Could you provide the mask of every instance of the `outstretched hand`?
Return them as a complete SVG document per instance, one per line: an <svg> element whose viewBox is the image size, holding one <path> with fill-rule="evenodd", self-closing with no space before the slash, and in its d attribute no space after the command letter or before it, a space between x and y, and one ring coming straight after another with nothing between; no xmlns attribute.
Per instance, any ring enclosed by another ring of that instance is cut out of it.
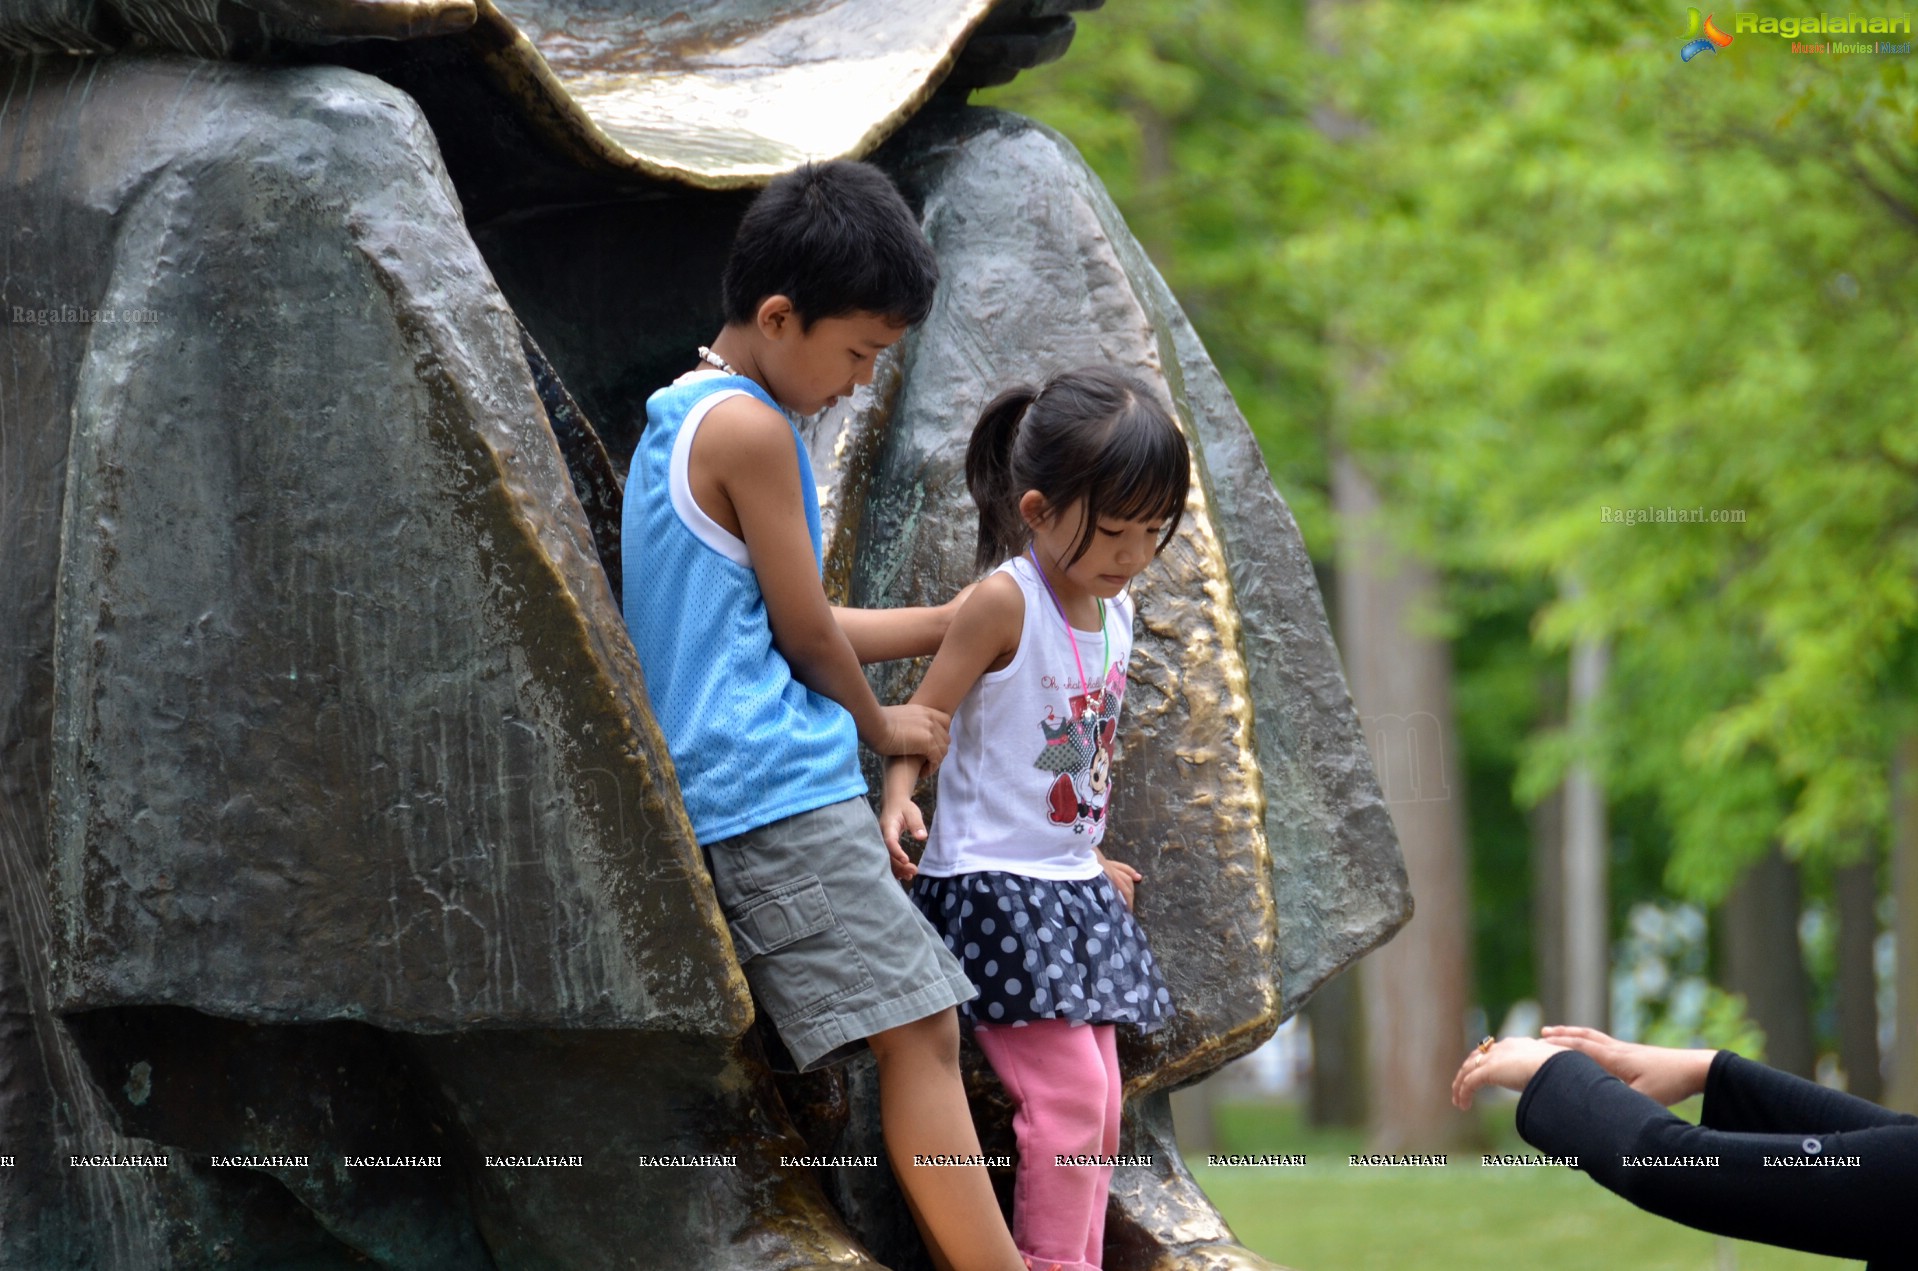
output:
<svg viewBox="0 0 1918 1271"><path fill-rule="evenodd" d="M1469 1110L1478 1091L1490 1085L1518 1091L1525 1087L1545 1061L1567 1049L1548 1041L1519 1037L1500 1039L1487 1050L1475 1049L1466 1057L1454 1079L1452 1090L1452 1103L1461 1110Z"/></svg>
<svg viewBox="0 0 1918 1271"><path fill-rule="evenodd" d="M1565 1048L1580 1051L1635 1090L1667 1106L1703 1092L1715 1050L1705 1049L1677 1049L1620 1041L1596 1029L1574 1026L1548 1026L1541 1031L1545 1039Z"/></svg>

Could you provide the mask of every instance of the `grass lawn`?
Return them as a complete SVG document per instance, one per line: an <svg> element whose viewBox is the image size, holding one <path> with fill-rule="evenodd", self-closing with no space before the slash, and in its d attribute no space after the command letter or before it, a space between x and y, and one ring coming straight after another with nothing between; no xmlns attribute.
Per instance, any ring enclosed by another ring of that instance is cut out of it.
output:
<svg viewBox="0 0 1918 1271"><path fill-rule="evenodd" d="M1477 1154L1453 1154L1446 1168L1368 1169L1347 1166L1347 1154L1365 1150L1360 1136L1305 1129L1289 1105L1225 1104L1218 1112L1218 1152L1307 1154L1306 1168L1208 1168L1201 1153L1189 1158L1195 1176L1246 1246L1295 1271L1504 1271L1536 1267L1570 1271L1858 1271L1863 1264L1720 1239L1643 1213L1571 1169L1481 1169ZM1511 1134L1511 1107L1507 1104L1486 1109L1487 1152L1533 1152Z"/></svg>

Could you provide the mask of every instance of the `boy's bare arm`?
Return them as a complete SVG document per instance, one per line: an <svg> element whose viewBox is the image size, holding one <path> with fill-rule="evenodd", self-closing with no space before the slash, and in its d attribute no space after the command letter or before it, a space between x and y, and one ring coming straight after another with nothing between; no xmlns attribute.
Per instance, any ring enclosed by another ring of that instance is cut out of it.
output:
<svg viewBox="0 0 1918 1271"><path fill-rule="evenodd" d="M728 506L722 509L701 507L723 525L722 510L736 520L767 609L773 640L799 682L841 704L852 714L860 739L882 754L913 753L941 759L949 741L949 714L920 707L882 707L874 696L850 644L827 605L808 531L792 428L783 417L755 400L738 396L717 404L702 422L689 455L689 482L696 491L715 488Z"/></svg>
<svg viewBox="0 0 1918 1271"><path fill-rule="evenodd" d="M858 659L862 664L929 655L938 651L960 606L973 589L970 585L945 604L935 606L880 609L832 608L832 614L851 644Z"/></svg>

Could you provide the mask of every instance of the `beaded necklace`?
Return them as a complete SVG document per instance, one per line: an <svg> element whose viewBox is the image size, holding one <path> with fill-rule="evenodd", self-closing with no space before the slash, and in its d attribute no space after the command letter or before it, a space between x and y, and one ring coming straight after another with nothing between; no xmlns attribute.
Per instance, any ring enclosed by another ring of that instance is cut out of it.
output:
<svg viewBox="0 0 1918 1271"><path fill-rule="evenodd" d="M1037 558L1035 548L1029 543L1028 554L1034 567L1052 600L1066 630L1085 697L1085 704L1081 713L1081 720L1089 724L1096 720L1103 706L1105 694L1105 675L1109 668L1109 632L1107 628L1103 599L1096 596L1102 639L1101 682L1096 692L1085 676L1082 661L1079 654L1077 636L1066 615L1061 601Z"/></svg>

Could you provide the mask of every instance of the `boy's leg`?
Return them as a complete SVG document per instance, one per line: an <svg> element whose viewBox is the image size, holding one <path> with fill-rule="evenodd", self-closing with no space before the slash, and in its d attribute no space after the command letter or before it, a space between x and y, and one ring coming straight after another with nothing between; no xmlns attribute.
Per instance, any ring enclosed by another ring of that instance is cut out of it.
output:
<svg viewBox="0 0 1918 1271"><path fill-rule="evenodd" d="M922 1240L935 1271L954 1271L953 1267L936 1245L923 1238L923 1234L926 1230L925 1222L912 1198L912 1194L902 1187L901 1195L905 1201L910 1217L916 1230L922 1233Z"/></svg>
<svg viewBox="0 0 1918 1271"><path fill-rule="evenodd" d="M1045 1019L1020 1027L977 1028L974 1035L1016 1106L1013 1123L1020 1153L1015 1185L1014 1240L1041 1271L1056 1264L1065 1271L1096 1270L1098 1263L1087 1257L1094 1222L1102 1232L1109 1170L1096 1166L1057 1165L1054 1157L1104 1153L1108 1135L1106 1124L1110 1099L1106 1066L1093 1027Z"/></svg>
<svg viewBox="0 0 1918 1271"><path fill-rule="evenodd" d="M883 1134L891 1164L936 1263L961 1271L1024 1271L1024 1264L1005 1225L984 1167L914 1166L914 1155L979 1155L980 1149L958 1066L958 1028L956 1010L951 1009L872 1035L867 1039L877 1061Z"/></svg>

